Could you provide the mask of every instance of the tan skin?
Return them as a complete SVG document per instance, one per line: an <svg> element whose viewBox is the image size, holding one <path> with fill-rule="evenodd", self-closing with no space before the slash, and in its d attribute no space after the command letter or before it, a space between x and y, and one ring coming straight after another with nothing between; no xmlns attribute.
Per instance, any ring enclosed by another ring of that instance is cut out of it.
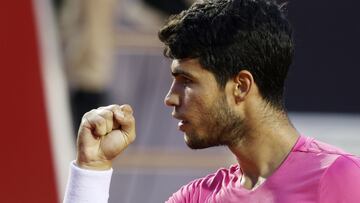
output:
<svg viewBox="0 0 360 203"><path fill-rule="evenodd" d="M245 188L252 189L258 182L267 178L281 165L293 147L299 135L288 119L285 113L272 107L264 101L250 72L246 71L241 71L232 79L228 81L224 89L219 88L213 74L202 68L197 59L188 59L186 60L173 60L171 68L174 80L169 92L165 98L165 104L173 108L173 117L184 121L179 123L180 129L184 132L185 142L190 142L195 135L204 140L208 139L209 134L204 122L204 117L200 116L204 112L211 111L220 97L225 96L228 109L240 118L244 118L243 126L247 126L237 142L227 146L237 158L243 173L240 184ZM128 105L113 105L93 110L84 115L83 120L79 128L77 165L83 168L98 170L105 170L111 168L113 159L121 153L135 138L135 120L132 114L132 108Z"/></svg>

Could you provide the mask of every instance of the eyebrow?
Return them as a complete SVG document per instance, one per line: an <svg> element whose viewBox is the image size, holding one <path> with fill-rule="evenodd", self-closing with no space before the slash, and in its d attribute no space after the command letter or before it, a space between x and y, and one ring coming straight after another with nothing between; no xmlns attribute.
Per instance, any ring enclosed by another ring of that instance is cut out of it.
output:
<svg viewBox="0 0 360 203"><path fill-rule="evenodd" d="M181 75L183 75L192 79L196 79L195 78L191 73L184 71L180 69L175 69L172 71L172 75L175 77Z"/></svg>

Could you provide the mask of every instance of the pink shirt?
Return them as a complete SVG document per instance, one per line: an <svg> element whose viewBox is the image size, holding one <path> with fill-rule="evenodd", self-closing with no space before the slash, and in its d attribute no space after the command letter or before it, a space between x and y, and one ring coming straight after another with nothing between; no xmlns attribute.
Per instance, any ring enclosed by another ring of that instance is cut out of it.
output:
<svg viewBox="0 0 360 203"><path fill-rule="evenodd" d="M277 170L261 185L253 190L247 190L240 185L241 172L238 165L234 165L228 169L220 169L215 173L193 181L183 187L169 198L168 203L203 203L207 202L216 203L275 203L311 203L315 202L324 203L360 203L360 158L354 156L334 147L307 137L301 136L287 158Z"/></svg>

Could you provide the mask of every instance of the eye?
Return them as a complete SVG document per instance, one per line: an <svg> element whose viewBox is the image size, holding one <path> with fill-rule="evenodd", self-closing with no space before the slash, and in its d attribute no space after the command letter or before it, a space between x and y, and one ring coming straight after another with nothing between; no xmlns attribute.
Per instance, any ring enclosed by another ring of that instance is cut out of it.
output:
<svg viewBox="0 0 360 203"><path fill-rule="evenodd" d="M181 80L182 85L183 83L184 88L189 87L189 85L191 85L193 81L190 79L186 77L182 77Z"/></svg>
<svg viewBox="0 0 360 203"><path fill-rule="evenodd" d="M179 85L183 86L183 88L189 87L193 82L194 81L190 78L183 75L176 75L174 78L175 83L177 83Z"/></svg>
<svg viewBox="0 0 360 203"><path fill-rule="evenodd" d="M189 79L187 78L184 78L184 84L188 85L189 84L193 82Z"/></svg>

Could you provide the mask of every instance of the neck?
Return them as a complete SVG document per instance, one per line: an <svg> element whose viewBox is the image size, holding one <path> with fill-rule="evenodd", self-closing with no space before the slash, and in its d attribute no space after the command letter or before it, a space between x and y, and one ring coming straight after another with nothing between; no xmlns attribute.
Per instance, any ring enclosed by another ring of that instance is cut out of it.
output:
<svg viewBox="0 0 360 203"><path fill-rule="evenodd" d="M280 112L271 112L271 114L257 118L251 118L252 123L247 123L247 129L242 139L237 143L229 147L233 154L236 156L243 174L241 183L244 187L250 189L256 185L260 179L265 179L271 175L282 163L286 158L295 144L299 135L288 119L286 113Z"/></svg>

